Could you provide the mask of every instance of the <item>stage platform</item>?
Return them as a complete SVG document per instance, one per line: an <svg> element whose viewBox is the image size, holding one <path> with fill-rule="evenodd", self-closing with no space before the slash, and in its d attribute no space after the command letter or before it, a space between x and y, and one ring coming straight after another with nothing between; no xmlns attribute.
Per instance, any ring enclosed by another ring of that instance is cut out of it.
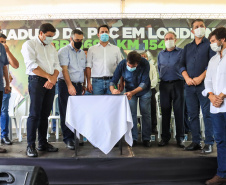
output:
<svg viewBox="0 0 226 185"><path fill-rule="evenodd" d="M115 147L107 156L98 149L93 147L89 142L86 142L84 146L79 147L78 155L76 158L73 150L67 149L61 138L56 142L54 135L51 135L50 140L51 144L59 148L59 152L53 153L39 152L39 158L28 158L25 153L27 144L25 139L21 143L16 140L15 139L12 146L0 146L7 149L8 153L4 154L0 154L0 165L29 165L42 166L47 174L51 185L89 184L134 184L169 185L173 184L180 185L199 185L204 184L205 180L211 178L216 172L217 165L216 156L216 146L214 146L214 151L212 154L206 155L201 154L200 151L189 152L177 147L176 142L172 139L169 145L162 147L158 147L156 142L152 142L152 146L148 148L143 147L141 142L135 147L130 147L123 141L123 154L121 155L118 147ZM187 145L191 142L189 141L185 143Z"/></svg>

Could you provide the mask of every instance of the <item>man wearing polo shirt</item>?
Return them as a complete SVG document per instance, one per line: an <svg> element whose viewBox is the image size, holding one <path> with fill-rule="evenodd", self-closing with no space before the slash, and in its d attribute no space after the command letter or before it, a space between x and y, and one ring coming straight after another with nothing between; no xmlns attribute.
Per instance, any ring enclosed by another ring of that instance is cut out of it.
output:
<svg viewBox="0 0 226 185"><path fill-rule="evenodd" d="M58 74L61 70L56 49L51 44L52 41L55 34L56 30L50 23L46 23L41 25L39 31L39 35L37 39L27 41L23 44L21 52L24 58L24 61L26 65L26 72L29 76L28 78L29 84L28 88L31 102L30 107L30 111L29 116L27 122L27 140L28 144L27 149L27 156L32 157L37 157L38 155L37 150L42 151L53 152L57 152L59 148L56 148L47 142L46 135L47 137L48 119L52 108L55 92L55 86L57 79ZM38 128L38 140L39 144L36 151L35 145L36 137L36 131Z"/></svg>
<svg viewBox="0 0 226 185"><path fill-rule="evenodd" d="M162 115L162 136L161 134L162 139L157 146L163 146L167 145L171 137L170 129L170 125L172 106L174 112L176 127L176 134L177 146L182 148L184 147L183 143L184 135L184 119L183 115L184 105L184 81L182 76L179 71L179 65L182 49L175 46L177 40L174 32L167 32L164 37L166 49L161 51L158 56L158 65L159 77L161 80L159 90L160 88L160 100Z"/></svg>
<svg viewBox="0 0 226 185"><path fill-rule="evenodd" d="M100 40L100 42L96 45L89 48L87 58L86 75L87 73L87 89L90 93L92 90L94 95L112 94L111 93L109 89L109 84L115 70L118 64L121 60L122 59L120 49L116 46L109 43L109 28L107 25L103 25L98 28L98 34L97 34ZM92 76L92 85L90 79Z"/></svg>
<svg viewBox="0 0 226 185"><path fill-rule="evenodd" d="M201 96L204 89L204 80L206 75L206 71L209 61L215 53L210 47L210 42L205 36L205 30L206 28L203 20L199 19L195 19L191 24L192 30L191 32L195 35L194 41L186 45L182 53L180 70L186 82L185 88L186 94L186 101L188 114L192 136L192 143L184 149L188 151L200 150L202 147L201 143L200 124L199 117L200 109L200 105L201 107L204 121L205 129L205 142L204 140L205 145L202 150L202 153L207 154L212 152L212 146L214 142L213 133L213 128L210 116L210 100L206 97Z"/></svg>
<svg viewBox="0 0 226 185"><path fill-rule="evenodd" d="M84 75L86 64L86 56L84 51L80 49L82 45L83 37L83 32L77 29L76 29L72 31L70 40L70 44L60 49L58 53L60 64L62 68L62 72L59 74L58 81L59 108L60 112L61 123L61 127L63 135L63 140L68 148L72 150L74 150L74 134L65 124L66 111L68 98L70 96L80 95L85 93Z"/></svg>

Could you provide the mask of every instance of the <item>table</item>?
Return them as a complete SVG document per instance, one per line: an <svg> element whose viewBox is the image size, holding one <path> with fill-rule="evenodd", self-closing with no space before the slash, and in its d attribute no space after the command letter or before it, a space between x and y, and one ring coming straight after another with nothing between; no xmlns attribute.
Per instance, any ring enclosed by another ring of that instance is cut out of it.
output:
<svg viewBox="0 0 226 185"><path fill-rule="evenodd" d="M126 95L87 95L81 96L75 95L77 96L70 96L68 99L65 123L70 130L75 133L78 139L80 134L87 138L87 139L91 144L100 149L103 153L108 154L119 140L125 135L125 140L131 147L133 142L131 131L133 124L131 112L128 100Z"/></svg>

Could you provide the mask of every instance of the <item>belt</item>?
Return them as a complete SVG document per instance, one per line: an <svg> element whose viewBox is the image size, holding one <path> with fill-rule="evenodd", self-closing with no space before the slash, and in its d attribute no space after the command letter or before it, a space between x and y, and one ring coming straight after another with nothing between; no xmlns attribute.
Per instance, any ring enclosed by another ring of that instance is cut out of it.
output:
<svg viewBox="0 0 226 185"><path fill-rule="evenodd" d="M77 85L82 85L82 83L81 82L77 82L77 83L72 82L72 84ZM64 79L60 79L59 77L58 81L61 81L66 83Z"/></svg>
<svg viewBox="0 0 226 185"><path fill-rule="evenodd" d="M105 76L103 77L91 77L94 79L100 79L107 80L112 79L112 76Z"/></svg>
<svg viewBox="0 0 226 185"><path fill-rule="evenodd" d="M174 83L180 81L184 81L179 79L177 80L165 81L160 81L163 83Z"/></svg>

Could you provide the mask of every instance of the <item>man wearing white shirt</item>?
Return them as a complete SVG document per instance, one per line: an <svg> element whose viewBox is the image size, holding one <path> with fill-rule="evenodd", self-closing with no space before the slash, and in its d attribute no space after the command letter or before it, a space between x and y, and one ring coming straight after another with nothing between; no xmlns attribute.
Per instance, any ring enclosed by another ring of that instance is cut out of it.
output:
<svg viewBox="0 0 226 185"><path fill-rule="evenodd" d="M30 111L27 123L27 140L28 144L27 149L27 156L32 157L37 157L38 155L37 150L51 152L57 152L59 148L56 148L47 142L46 138L48 125L48 117L50 114L52 108L55 91L55 86L57 79L58 74L61 70L59 63L58 55L56 49L51 44L52 41L55 34L56 30L50 23L45 23L40 26L39 35L37 39L27 41L23 44L21 52L24 58L24 61L26 65L26 72L29 76L28 80L29 82L29 86L28 88L31 101L30 107ZM35 148L36 132L38 128L38 140L39 144L37 149Z"/></svg>
<svg viewBox="0 0 226 185"><path fill-rule="evenodd" d="M109 28L107 25L103 25L98 28L98 34L97 34L100 40L98 44L93 46L89 48L87 58L86 72L87 76L87 89L90 93L92 90L94 95L112 94L111 93L109 89L109 84L115 70L117 66L122 59L120 49L116 46L109 43ZM92 76L92 85L90 79Z"/></svg>
<svg viewBox="0 0 226 185"><path fill-rule="evenodd" d="M211 103L210 106L210 110L213 127L214 137L217 144L217 157L218 165L217 174L211 179L205 182L207 185L211 185L220 184L226 183L226 98L226 56L226 28L220 27L210 33L209 38L211 45L211 49L218 53L210 59L204 83L205 84L205 88L202 94L210 99Z"/></svg>
<svg viewBox="0 0 226 185"><path fill-rule="evenodd" d="M70 44L64 47L59 50L58 55L61 67L62 67L62 72L60 72L58 79L59 104L60 115L61 121L61 127L63 135L63 140L68 148L72 150L76 149L75 148L74 141L74 133L65 125L65 121L67 105L68 97L70 96L81 95L85 93L84 75L85 71L86 63L86 56L84 51L80 49L82 45L83 37L83 32L77 29L76 29L72 31L70 40Z"/></svg>

